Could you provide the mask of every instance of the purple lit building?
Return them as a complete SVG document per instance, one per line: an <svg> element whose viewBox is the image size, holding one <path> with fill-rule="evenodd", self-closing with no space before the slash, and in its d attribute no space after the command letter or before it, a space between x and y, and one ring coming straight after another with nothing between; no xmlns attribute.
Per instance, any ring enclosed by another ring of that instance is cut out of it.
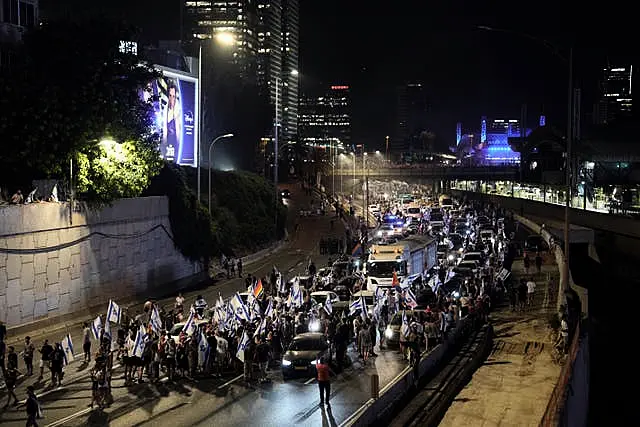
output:
<svg viewBox="0 0 640 427"><path fill-rule="evenodd" d="M516 164L520 163L520 154L512 150L508 142L509 138L521 136L522 128L518 119L496 119L490 120L483 116L480 123L480 129L465 133L460 132L460 125L457 126L456 133L457 146L459 157L463 158L472 159L474 163L485 165ZM532 131L527 128L527 136Z"/></svg>

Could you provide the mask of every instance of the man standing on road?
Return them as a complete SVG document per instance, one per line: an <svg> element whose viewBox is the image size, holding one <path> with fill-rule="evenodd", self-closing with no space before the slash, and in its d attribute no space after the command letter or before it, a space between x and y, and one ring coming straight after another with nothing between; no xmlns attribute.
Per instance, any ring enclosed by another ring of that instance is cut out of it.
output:
<svg viewBox="0 0 640 427"><path fill-rule="evenodd" d="M91 330L87 321L86 323L85 321L83 331L83 345L84 359L84 363L89 363L91 360Z"/></svg>
<svg viewBox="0 0 640 427"><path fill-rule="evenodd" d="M329 402L331 389L330 384L330 376L333 372L329 366L326 362L324 357L322 357L319 362L316 366L317 374L317 378L319 387L320 397L320 406L324 405L325 401L327 406L331 406Z"/></svg>
<svg viewBox="0 0 640 427"><path fill-rule="evenodd" d="M527 304L528 308L533 306L536 283L532 280L534 279L530 278L529 279L526 284L527 288Z"/></svg>
<svg viewBox="0 0 640 427"><path fill-rule="evenodd" d="M33 375L33 355L35 351L35 346L31 341L30 336L25 336L25 344L23 352L23 359L25 363L26 369L26 375L29 376Z"/></svg>
<svg viewBox="0 0 640 427"><path fill-rule="evenodd" d="M27 386L27 393L26 408L27 418L26 427L38 427L37 419L39 415L40 409L39 404L37 400L33 386Z"/></svg>

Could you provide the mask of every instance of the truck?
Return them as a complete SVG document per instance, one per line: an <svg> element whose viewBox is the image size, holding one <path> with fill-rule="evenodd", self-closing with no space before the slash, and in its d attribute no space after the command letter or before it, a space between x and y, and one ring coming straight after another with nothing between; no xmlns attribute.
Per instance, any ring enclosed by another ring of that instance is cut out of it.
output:
<svg viewBox="0 0 640 427"><path fill-rule="evenodd" d="M399 241L392 245L371 245L367 261L364 268L367 290L375 292L378 287L389 288L393 287L393 277L395 273L399 283L410 285L416 281L423 278L424 274L437 264L437 239L420 235L413 235Z"/></svg>

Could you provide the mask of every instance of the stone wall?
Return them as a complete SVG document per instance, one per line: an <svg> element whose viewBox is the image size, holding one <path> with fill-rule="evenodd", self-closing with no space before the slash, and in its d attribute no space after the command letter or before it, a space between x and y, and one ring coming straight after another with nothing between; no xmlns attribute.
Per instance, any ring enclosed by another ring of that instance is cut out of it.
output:
<svg viewBox="0 0 640 427"><path fill-rule="evenodd" d="M88 210L84 205L77 205L71 218L68 203L43 203L0 207L0 319L11 327L48 318L62 316L102 304L111 299L121 301L146 292L158 286L198 273L199 267L182 256L173 244L168 214L168 200L163 196L120 200L106 208L96 211Z"/></svg>

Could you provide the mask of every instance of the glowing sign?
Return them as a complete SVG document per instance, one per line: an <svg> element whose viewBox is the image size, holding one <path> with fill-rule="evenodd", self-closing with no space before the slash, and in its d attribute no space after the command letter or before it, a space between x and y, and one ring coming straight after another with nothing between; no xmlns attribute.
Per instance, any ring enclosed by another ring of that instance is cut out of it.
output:
<svg viewBox="0 0 640 427"><path fill-rule="evenodd" d="M335 86L331 86L331 90L348 90L349 88L349 86L343 85L333 85Z"/></svg>
<svg viewBox="0 0 640 427"><path fill-rule="evenodd" d="M456 145L459 145L461 141L462 137L462 123L458 122L456 126Z"/></svg>
<svg viewBox="0 0 640 427"><path fill-rule="evenodd" d="M481 131L480 142L482 143L486 142L487 138L487 126L486 117L482 117L481 124Z"/></svg>
<svg viewBox="0 0 640 427"><path fill-rule="evenodd" d="M539 126L542 127L546 125L546 117L545 115L541 115L540 118L539 122Z"/></svg>

